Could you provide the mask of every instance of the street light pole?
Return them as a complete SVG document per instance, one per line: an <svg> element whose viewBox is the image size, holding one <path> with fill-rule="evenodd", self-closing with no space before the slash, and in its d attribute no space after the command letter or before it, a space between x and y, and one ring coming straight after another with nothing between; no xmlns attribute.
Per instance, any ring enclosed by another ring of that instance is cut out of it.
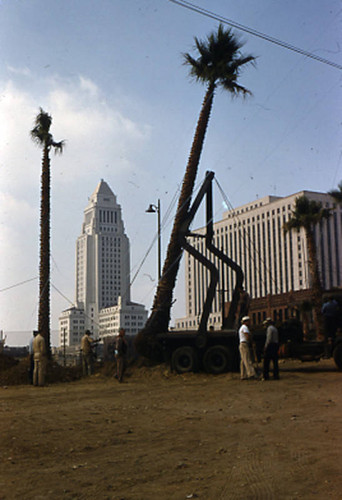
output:
<svg viewBox="0 0 342 500"><path fill-rule="evenodd" d="M66 365L66 330L64 327L63 332L63 362L64 360L63 364L65 368Z"/></svg>
<svg viewBox="0 0 342 500"><path fill-rule="evenodd" d="M158 239L158 283L161 277L161 216L160 199L158 199L157 204L158 205L150 204L150 205L146 211L148 213L157 213L157 219Z"/></svg>

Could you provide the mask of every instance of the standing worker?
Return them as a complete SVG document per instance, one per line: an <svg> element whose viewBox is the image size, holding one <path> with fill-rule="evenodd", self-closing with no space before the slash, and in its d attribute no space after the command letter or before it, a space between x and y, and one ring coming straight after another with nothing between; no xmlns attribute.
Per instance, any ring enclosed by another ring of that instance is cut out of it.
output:
<svg viewBox="0 0 342 500"><path fill-rule="evenodd" d="M45 382L46 366L47 361L46 356L46 345L45 340L40 331L38 331L35 336L33 340L33 352L34 362L33 381L33 385L37 386L44 386Z"/></svg>
<svg viewBox="0 0 342 500"><path fill-rule="evenodd" d="M84 376L92 375L93 371L93 351L92 346L94 342L93 338L89 335L92 333L88 330L87 329L84 335L81 340L82 361L83 373Z"/></svg>
<svg viewBox="0 0 342 500"><path fill-rule="evenodd" d="M329 338L333 340L335 339L337 327L338 327L338 322L339 310L338 303L332 296L322 305L322 313L324 321L324 331L326 343Z"/></svg>
<svg viewBox="0 0 342 500"><path fill-rule="evenodd" d="M274 321L270 318L268 318L264 321L264 325L267 326L266 333L266 339L264 349L263 375L263 380L269 380L269 373L270 361L274 362L273 363L273 378L278 381L279 377L278 356L279 342L279 334L277 329L274 325Z"/></svg>
<svg viewBox="0 0 342 500"><path fill-rule="evenodd" d="M242 324L239 330L239 348L241 360L240 363L240 372L241 380L248 380L257 378L256 373L254 367L252 363L251 354L251 334L249 329L250 319L247 315L242 318Z"/></svg>
<svg viewBox="0 0 342 500"><path fill-rule="evenodd" d="M241 287L237 290L239 290L239 300L237 308L237 324L238 326L242 322L242 318L248 315L249 310L250 306L250 297L246 290L242 287Z"/></svg>
<svg viewBox="0 0 342 500"><path fill-rule="evenodd" d="M29 354L29 360L30 364L29 369L29 381L32 386L33 384L34 362L33 343L35 337L36 337L38 333L39 332L35 330L33 331L33 335L30 339L28 348Z"/></svg>
<svg viewBox="0 0 342 500"><path fill-rule="evenodd" d="M123 381L123 375L125 367L125 357L127 350L127 342L125 338L125 332L124 328L120 328L119 333L116 339L115 346L116 367L116 371L115 378L117 378L120 383Z"/></svg>

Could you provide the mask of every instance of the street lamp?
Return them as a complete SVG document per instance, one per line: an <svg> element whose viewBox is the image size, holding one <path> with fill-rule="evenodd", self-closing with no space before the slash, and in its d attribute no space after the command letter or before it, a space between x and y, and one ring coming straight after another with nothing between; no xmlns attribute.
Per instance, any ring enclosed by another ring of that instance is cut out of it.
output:
<svg viewBox="0 0 342 500"><path fill-rule="evenodd" d="M160 213L160 199L158 199L157 205L151 204L149 206L147 210L146 209L146 213L157 213L158 235L158 281L160 280L161 276L161 225L160 218L161 220Z"/></svg>

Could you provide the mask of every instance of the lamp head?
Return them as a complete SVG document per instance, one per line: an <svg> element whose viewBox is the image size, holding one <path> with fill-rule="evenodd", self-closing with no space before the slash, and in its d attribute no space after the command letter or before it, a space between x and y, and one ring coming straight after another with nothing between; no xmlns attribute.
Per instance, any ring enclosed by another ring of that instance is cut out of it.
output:
<svg viewBox="0 0 342 500"><path fill-rule="evenodd" d="M148 208L147 210L146 208L146 213L155 213L156 211L156 210L153 204L150 204Z"/></svg>

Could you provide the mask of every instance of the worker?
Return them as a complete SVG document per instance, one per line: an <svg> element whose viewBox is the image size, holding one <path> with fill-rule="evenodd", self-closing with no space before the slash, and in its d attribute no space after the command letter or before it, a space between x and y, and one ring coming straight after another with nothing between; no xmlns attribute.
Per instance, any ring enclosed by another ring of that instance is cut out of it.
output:
<svg viewBox="0 0 342 500"><path fill-rule="evenodd" d="M84 335L81 340L82 361L83 373L84 376L92 375L93 371L93 357L94 359L93 349L94 339L90 336L91 332L87 329Z"/></svg>
<svg viewBox="0 0 342 500"><path fill-rule="evenodd" d="M39 331L35 330L34 329L32 337L30 339L28 348L29 354L29 360L30 364L29 369L29 381L32 386L33 384L34 362L33 343L35 337L37 336L38 332Z"/></svg>
<svg viewBox="0 0 342 500"><path fill-rule="evenodd" d="M33 385L38 386L44 386L45 382L46 368L47 361L46 354L46 345L45 340L40 331L39 330L33 340L33 352L34 362L33 381Z"/></svg>
<svg viewBox="0 0 342 500"><path fill-rule="evenodd" d="M251 355L251 334L249 328L250 323L250 319L248 316L244 316L241 320L242 324L239 330L239 348L241 360L240 361L240 374L241 380L248 380L257 378L255 370L252 362Z"/></svg>
<svg viewBox="0 0 342 500"><path fill-rule="evenodd" d="M127 350L127 342L125 338L125 329L120 327L119 333L116 339L115 346L116 369L115 377L120 383L123 381L123 377L125 366L125 358Z"/></svg>
<svg viewBox="0 0 342 500"><path fill-rule="evenodd" d="M324 329L325 339L327 342L329 338L334 340L336 336L336 332L338 325L338 319L340 314L338 303L333 297L329 297L327 301L323 304L322 309L322 313L324 321Z"/></svg>
<svg viewBox="0 0 342 500"><path fill-rule="evenodd" d="M263 323L266 328L266 339L264 347L263 377L264 380L269 380L269 374L270 360L273 364L273 378L278 381L279 377L278 356L279 342L279 334L277 329L274 325L274 321L270 318L266 318L266 319Z"/></svg>
<svg viewBox="0 0 342 500"><path fill-rule="evenodd" d="M250 297L247 291L242 287L238 288L239 294L239 300L237 310L238 325L242 322L242 318L248 315L249 310L250 306Z"/></svg>

